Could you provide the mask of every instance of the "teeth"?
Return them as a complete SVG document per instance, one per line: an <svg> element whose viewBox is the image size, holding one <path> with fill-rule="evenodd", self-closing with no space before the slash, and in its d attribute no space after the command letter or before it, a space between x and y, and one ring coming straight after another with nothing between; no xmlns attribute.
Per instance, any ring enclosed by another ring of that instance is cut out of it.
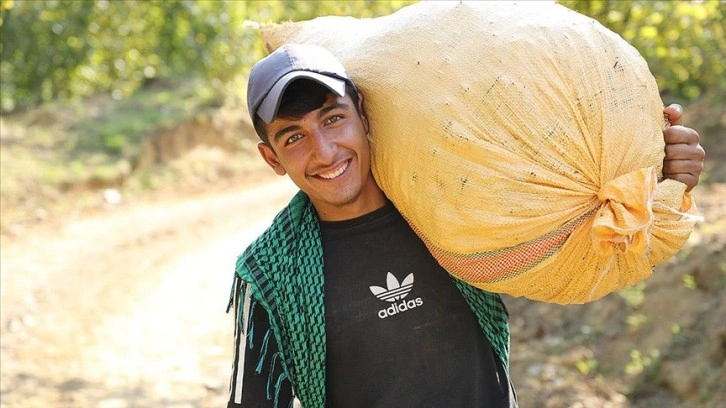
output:
<svg viewBox="0 0 726 408"><path fill-rule="evenodd" d="M339 167L333 171L332 172L324 173L319 174L320 177L326 179L331 179L335 178L341 174L346 170L348 166L348 162L346 161Z"/></svg>

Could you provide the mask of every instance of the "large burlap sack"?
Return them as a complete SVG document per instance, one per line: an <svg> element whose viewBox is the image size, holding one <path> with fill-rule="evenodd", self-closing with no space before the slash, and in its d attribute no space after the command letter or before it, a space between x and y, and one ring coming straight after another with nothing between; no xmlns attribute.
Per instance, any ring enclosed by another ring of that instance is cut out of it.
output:
<svg viewBox="0 0 726 408"><path fill-rule="evenodd" d="M658 183L664 155L662 100L645 61L631 45L592 19L553 3L448 2L420 2L380 18L321 17L314 20L263 27L263 38L270 51L287 42L323 45L341 59L363 94L371 125L372 162L375 179L443 266L455 277L487 290L556 303L580 303L594 300L649 276L654 266L676 253L692 231L696 208L683 184L669 180Z"/></svg>

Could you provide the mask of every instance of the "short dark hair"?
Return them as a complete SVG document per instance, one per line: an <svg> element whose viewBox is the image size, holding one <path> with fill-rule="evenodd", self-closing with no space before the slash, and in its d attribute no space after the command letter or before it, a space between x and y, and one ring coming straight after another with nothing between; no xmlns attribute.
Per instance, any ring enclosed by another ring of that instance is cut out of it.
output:
<svg viewBox="0 0 726 408"><path fill-rule="evenodd" d="M278 110L278 117L289 118L300 118L312 111L320 108L323 104L328 96L332 91L317 82L306 79L299 79L289 85L284 94ZM255 116L254 121L254 127L259 137L265 144L269 145L269 139L263 121L259 116ZM346 81L346 95L350 96L357 112L360 114L359 107L359 95L352 83Z"/></svg>

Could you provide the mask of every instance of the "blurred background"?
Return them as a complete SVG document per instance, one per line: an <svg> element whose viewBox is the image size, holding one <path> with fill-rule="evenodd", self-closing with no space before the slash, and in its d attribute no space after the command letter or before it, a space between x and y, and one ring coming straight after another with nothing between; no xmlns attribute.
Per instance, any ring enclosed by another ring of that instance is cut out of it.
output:
<svg viewBox="0 0 726 408"><path fill-rule="evenodd" d="M232 352L232 317L225 314L235 259L295 191L294 186L265 168L256 151L257 138L245 113L246 76L252 63L264 55L256 24L334 15L373 17L391 13L412 1L40 1L0 0L0 302L0 407L225 407ZM726 158L726 2L707 1L559 1L563 5L595 18L636 47L648 62L666 102L685 106L685 124L698 130L707 153L706 167L694 194L704 218L680 254L658 268L652 278L591 304L565 307L506 297L512 321L512 375L522 407L721 407L726 399L726 172L722 164Z"/></svg>

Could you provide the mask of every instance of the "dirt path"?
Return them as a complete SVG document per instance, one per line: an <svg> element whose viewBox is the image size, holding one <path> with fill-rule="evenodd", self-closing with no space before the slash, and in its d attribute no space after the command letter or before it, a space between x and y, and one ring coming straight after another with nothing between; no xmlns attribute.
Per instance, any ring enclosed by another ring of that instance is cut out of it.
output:
<svg viewBox="0 0 726 408"><path fill-rule="evenodd" d="M120 208L94 216L36 228L17 238L2 238L1 308L0 312L2 377L1 407L218 407L224 406L231 358L232 317L224 314L236 255L264 229L276 212L296 190L290 182L277 178L271 184L177 201L148 203Z"/></svg>
<svg viewBox="0 0 726 408"><path fill-rule="evenodd" d="M233 318L225 313L236 255L264 229L296 189L286 178L272 178L270 183L159 201L123 205L109 211L37 226L16 237L2 236L0 275L0 375L0 408L70 407L113 408L212 408L225 406L232 351ZM589 305L564 307L504 297L512 315L512 374L523 407L573 407L634 408L717 407L726 394L726 327L723 323L726 291L726 184L700 189L697 199L707 221L699 225L681 254L660 268L641 290L642 305L633 306L616 293ZM627 374L635 351L661 350L663 356L651 368L641 367L642 374ZM650 382L631 401L629 384ZM687 337L671 333L676 325Z"/></svg>

